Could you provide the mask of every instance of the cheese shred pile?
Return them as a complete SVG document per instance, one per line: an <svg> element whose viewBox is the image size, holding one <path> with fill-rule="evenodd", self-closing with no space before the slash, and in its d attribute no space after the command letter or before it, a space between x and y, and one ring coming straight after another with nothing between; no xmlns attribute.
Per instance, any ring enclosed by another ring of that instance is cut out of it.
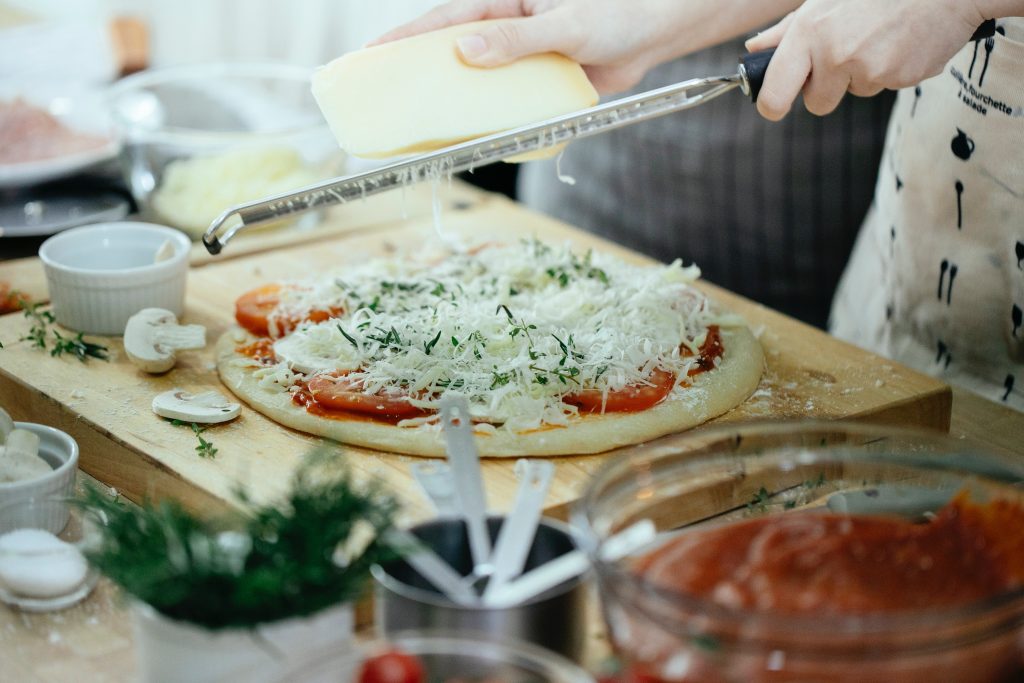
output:
<svg viewBox="0 0 1024 683"><path fill-rule="evenodd" d="M273 343L279 366L264 371L262 384L285 390L298 379L322 373L346 374L346 381L356 380L367 394L406 396L414 406L434 410L443 393L456 392L468 398L475 419L504 429L523 431L567 423L579 410L562 399L582 391L612 392L647 383L653 370L672 372L682 386L696 361L710 325L741 326L739 318L714 313L704 295L691 285L701 275L695 266L685 267L678 261L664 266L637 266L598 252L579 253L531 239L510 245L486 245L430 265L384 260L360 264L339 274L287 287L271 319L271 333L276 337L274 319L303 319L311 311L333 308L345 312L324 322L304 324ZM410 426L431 420L422 418L401 423Z"/></svg>

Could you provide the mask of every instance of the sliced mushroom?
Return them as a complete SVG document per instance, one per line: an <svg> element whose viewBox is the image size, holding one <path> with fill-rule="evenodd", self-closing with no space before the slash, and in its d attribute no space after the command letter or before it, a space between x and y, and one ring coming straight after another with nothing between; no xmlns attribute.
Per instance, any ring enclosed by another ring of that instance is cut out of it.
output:
<svg viewBox="0 0 1024 683"><path fill-rule="evenodd" d="M14 424L12 418L4 409L0 408L0 444L5 444L7 437L14 429Z"/></svg>
<svg viewBox="0 0 1024 683"><path fill-rule="evenodd" d="M206 345L205 334L205 327L201 325L179 325L175 316L171 311L157 308L148 308L140 311L129 319L125 329L124 338L125 351L131 361L141 369L150 373L162 373L171 369L175 362L175 351L202 348Z"/></svg>
<svg viewBox="0 0 1024 683"><path fill-rule="evenodd" d="M198 394L193 394L179 388L156 395L152 403L152 409L158 416L188 422L212 424L230 421L240 414L240 404L231 402L216 391L209 391Z"/></svg>

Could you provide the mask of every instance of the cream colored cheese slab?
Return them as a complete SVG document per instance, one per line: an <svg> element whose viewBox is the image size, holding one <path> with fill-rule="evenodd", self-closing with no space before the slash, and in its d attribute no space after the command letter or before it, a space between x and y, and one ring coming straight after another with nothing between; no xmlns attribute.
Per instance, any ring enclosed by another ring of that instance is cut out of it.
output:
<svg viewBox="0 0 1024 683"><path fill-rule="evenodd" d="M341 147L354 156L376 158L434 150L452 144L579 110L594 105L599 97L578 63L556 53L530 56L504 66L486 69L467 65L460 59L455 40L476 31L488 21L464 24L346 54L318 70L312 80L313 94Z"/></svg>

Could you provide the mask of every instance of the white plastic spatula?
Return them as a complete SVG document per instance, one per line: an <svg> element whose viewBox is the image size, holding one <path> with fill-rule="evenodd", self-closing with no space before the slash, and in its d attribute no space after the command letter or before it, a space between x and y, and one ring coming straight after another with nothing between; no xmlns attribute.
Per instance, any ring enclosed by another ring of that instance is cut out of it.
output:
<svg viewBox="0 0 1024 683"><path fill-rule="evenodd" d="M441 421L446 441L448 461L451 469L461 513L467 525L470 549L474 565L473 575L477 577L488 576L494 568L490 563L491 545L487 521L487 508L478 455L475 444L468 403L464 397L450 394L440 401Z"/></svg>
<svg viewBox="0 0 1024 683"><path fill-rule="evenodd" d="M523 603L587 571L590 567L589 559L583 551L575 550L558 557L506 583L484 596L483 606L487 608L499 609L512 607ZM601 550L601 559L610 562L617 561L637 551L653 542L657 536L656 528L651 520L645 519L634 524L608 539Z"/></svg>
<svg viewBox="0 0 1024 683"><path fill-rule="evenodd" d="M398 529L393 529L387 532L387 540L393 545L408 549L402 559L415 569L417 573L457 604L465 606L479 605L479 598L474 590L463 581L463 577L452 568L450 564L411 533Z"/></svg>
<svg viewBox="0 0 1024 683"><path fill-rule="evenodd" d="M554 466L551 462L521 459L516 463L516 472L519 477L519 485L513 507L503 523L492 553L491 563L495 567L484 592L485 599L499 590L510 580L521 574L533 542L542 513L543 507L554 473Z"/></svg>
<svg viewBox="0 0 1024 683"><path fill-rule="evenodd" d="M461 510L452 478L451 468L445 463L436 461L413 463L411 470L414 478L428 499L433 505L438 515L443 517L458 516Z"/></svg>

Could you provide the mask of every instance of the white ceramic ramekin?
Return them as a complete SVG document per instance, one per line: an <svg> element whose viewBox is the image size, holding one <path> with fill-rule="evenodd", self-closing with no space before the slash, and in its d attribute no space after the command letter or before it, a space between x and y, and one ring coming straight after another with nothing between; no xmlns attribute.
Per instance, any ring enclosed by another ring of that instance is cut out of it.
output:
<svg viewBox="0 0 1024 683"><path fill-rule="evenodd" d="M137 222L116 222L90 225L64 231L46 240L40 248L39 256L44 265L54 315L59 323L76 331L101 335L123 335L127 319L143 308L156 307L170 310L180 317L183 313L185 289L191 244L186 235L169 227ZM173 247L173 255L167 260L155 262L156 253L168 239Z"/></svg>
<svg viewBox="0 0 1024 683"><path fill-rule="evenodd" d="M16 482L0 482L0 533L23 527L44 529L58 535L65 527L68 517L68 508L66 504L20 507L18 502L46 499L63 500L72 497L78 467L79 449L76 441L65 432L51 427L34 423L16 422L14 427L31 431L40 437L40 455L54 470L42 477Z"/></svg>

